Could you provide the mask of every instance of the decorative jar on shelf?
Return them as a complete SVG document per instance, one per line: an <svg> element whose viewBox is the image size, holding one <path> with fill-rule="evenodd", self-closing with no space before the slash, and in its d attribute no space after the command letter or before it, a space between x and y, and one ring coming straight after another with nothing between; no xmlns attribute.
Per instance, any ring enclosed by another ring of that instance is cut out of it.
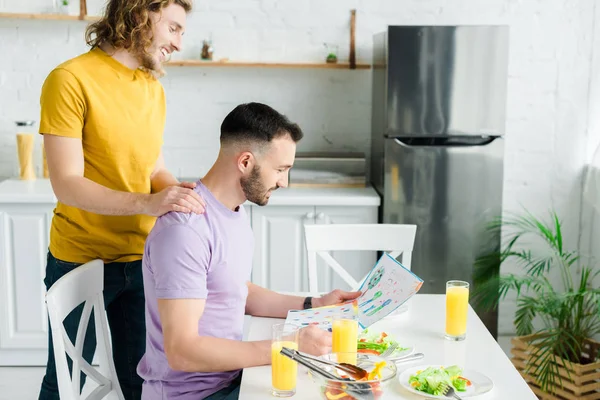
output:
<svg viewBox="0 0 600 400"><path fill-rule="evenodd" d="M204 60L212 60L213 58L213 48L212 44L210 40L204 40L201 52L201 59Z"/></svg>
<svg viewBox="0 0 600 400"><path fill-rule="evenodd" d="M36 179L33 158L34 143L35 133L33 127L35 121L16 121L17 129L16 136L17 150L19 166L19 178L23 180L32 180Z"/></svg>

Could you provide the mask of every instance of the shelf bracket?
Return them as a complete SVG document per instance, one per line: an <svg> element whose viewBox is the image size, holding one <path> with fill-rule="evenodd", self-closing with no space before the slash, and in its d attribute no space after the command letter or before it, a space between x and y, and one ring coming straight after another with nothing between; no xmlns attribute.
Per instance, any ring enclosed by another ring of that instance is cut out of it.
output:
<svg viewBox="0 0 600 400"><path fill-rule="evenodd" d="M80 0L80 11L79 18L80 20L84 20L87 15L87 9L86 0Z"/></svg>
<svg viewBox="0 0 600 400"><path fill-rule="evenodd" d="M352 9L351 12L350 35L350 50L349 59L350 69L356 69L356 60L355 41L355 37L356 15L356 9Z"/></svg>

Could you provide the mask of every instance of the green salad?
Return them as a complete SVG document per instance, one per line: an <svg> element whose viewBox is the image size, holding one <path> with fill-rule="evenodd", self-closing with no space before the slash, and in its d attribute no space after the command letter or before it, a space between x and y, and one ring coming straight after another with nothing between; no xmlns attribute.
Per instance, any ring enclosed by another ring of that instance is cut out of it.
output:
<svg viewBox="0 0 600 400"><path fill-rule="evenodd" d="M408 382L413 389L434 395L444 395L441 391L441 384L445 383L452 386L457 392L465 392L472 383L466 378L461 376L463 370L459 367L455 365L444 368L442 367L437 368L433 367L428 367L427 369L418 371L413 375L411 375Z"/></svg>
<svg viewBox="0 0 600 400"><path fill-rule="evenodd" d="M385 332L376 333L370 332L366 328L358 335L357 352L379 355L385 351L391 345L396 342L394 338ZM405 348L398 346L393 353L406 350L408 348Z"/></svg>

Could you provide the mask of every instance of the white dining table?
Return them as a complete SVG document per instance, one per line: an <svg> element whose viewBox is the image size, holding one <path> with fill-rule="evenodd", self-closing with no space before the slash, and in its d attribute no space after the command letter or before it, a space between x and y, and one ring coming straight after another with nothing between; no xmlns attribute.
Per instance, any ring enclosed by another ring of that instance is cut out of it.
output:
<svg viewBox="0 0 600 400"><path fill-rule="evenodd" d="M370 331L378 332L383 331L394 336L401 346L413 346L416 352L424 352L424 358L408 363L399 363L397 377L406 369L421 365L460 365L466 370L473 370L485 375L493 381L493 390L469 399L528 400L536 400L537 398L472 308L469 305L466 340L456 342L444 339L445 309L445 295L418 294L409 300L408 310L400 314L386 317L369 327ZM273 398L271 394L271 366L262 366L243 369L239 400L253 400ZM320 399L319 388L313 383L305 367L299 365L296 393L291 400ZM271 326L277 323L283 323L282 319L251 317L247 341L271 339ZM424 397L412 393L403 387L397 378L387 389L382 399L423 399Z"/></svg>

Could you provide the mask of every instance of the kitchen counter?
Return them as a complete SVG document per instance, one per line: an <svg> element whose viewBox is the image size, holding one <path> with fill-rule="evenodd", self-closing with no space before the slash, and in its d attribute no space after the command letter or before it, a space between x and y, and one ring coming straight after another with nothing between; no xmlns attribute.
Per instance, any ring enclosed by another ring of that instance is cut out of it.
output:
<svg viewBox="0 0 600 400"><path fill-rule="evenodd" d="M39 179L30 181L15 179L8 179L0 182L0 203L49 203L54 204L57 200L53 192L49 179Z"/></svg>
<svg viewBox="0 0 600 400"><path fill-rule="evenodd" d="M300 205L323 206L379 206L381 199L372 187L360 188L296 188L292 187L274 191L269 202L269 206ZM0 183L0 203L57 203L49 179L39 179L32 181L24 181L16 179L8 179Z"/></svg>
<svg viewBox="0 0 600 400"><path fill-rule="evenodd" d="M308 188L304 187L298 188L290 187L292 188L279 189L273 192L270 199L269 204L274 206L289 205L333 206L379 206L381 199L372 187L360 188Z"/></svg>

